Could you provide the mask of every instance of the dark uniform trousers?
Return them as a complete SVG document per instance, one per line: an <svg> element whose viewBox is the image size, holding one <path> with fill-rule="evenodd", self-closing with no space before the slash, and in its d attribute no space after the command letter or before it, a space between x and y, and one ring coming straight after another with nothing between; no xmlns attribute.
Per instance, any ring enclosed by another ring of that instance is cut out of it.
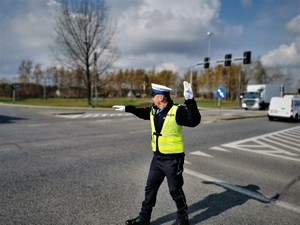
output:
<svg viewBox="0 0 300 225"><path fill-rule="evenodd" d="M163 181L166 176L168 184L170 194L175 202L177 207L177 217L180 218L186 216L188 213L188 208L186 202L185 196L182 188L183 184L183 175L184 153L178 157L169 157L165 155L161 156L156 153L155 152L151 163L148 177L145 189L145 199L142 204L140 215L141 218L147 219L151 218L152 209L155 205L158 190Z"/></svg>

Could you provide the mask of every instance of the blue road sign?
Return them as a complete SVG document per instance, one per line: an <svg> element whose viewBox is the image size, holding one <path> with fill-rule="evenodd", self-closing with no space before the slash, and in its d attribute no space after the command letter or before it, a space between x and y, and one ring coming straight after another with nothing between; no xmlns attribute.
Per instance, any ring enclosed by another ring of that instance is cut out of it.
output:
<svg viewBox="0 0 300 225"><path fill-rule="evenodd" d="M226 89L223 87L219 87L215 93L216 97L220 99L224 98L226 95Z"/></svg>
<svg viewBox="0 0 300 225"><path fill-rule="evenodd" d="M20 88L22 86L21 83L14 83L14 87L16 88Z"/></svg>

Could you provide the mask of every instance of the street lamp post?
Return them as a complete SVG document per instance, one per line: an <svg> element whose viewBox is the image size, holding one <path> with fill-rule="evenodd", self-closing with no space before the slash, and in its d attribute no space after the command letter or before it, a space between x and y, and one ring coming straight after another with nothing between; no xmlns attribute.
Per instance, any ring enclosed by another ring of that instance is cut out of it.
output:
<svg viewBox="0 0 300 225"><path fill-rule="evenodd" d="M212 32L207 32L208 40L208 61L212 60L210 59L211 57L211 38L213 34ZM209 72L210 74L210 69Z"/></svg>
<svg viewBox="0 0 300 225"><path fill-rule="evenodd" d="M211 38L213 34L213 32L207 32L208 40L208 56L210 59L211 54L210 56L211 52Z"/></svg>
<svg viewBox="0 0 300 225"><path fill-rule="evenodd" d="M210 61L210 54L211 48L210 50L211 41L211 39L210 41L212 34L213 36L213 32L207 32L207 35L209 39L208 46L208 61ZM190 74L190 82L192 85L193 76L192 71L194 67L201 65L204 65L202 64L198 63L196 64L191 67Z"/></svg>

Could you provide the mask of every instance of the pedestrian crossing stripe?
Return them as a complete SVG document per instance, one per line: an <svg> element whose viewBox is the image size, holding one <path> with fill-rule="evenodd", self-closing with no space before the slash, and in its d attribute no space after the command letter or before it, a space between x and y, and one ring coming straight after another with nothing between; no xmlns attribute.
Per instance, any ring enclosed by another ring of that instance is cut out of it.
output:
<svg viewBox="0 0 300 225"><path fill-rule="evenodd" d="M55 116L69 119L91 118L95 118L112 117L125 117L132 116L132 114L126 113L89 113L85 114L58 114Z"/></svg>

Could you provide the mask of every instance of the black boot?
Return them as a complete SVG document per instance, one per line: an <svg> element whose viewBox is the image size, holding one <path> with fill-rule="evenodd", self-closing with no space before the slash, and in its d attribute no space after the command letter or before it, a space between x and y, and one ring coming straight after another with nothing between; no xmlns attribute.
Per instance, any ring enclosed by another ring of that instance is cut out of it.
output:
<svg viewBox="0 0 300 225"><path fill-rule="evenodd" d="M148 219L142 219L139 217L133 219L127 220L125 224L128 225L150 225L150 219L146 220Z"/></svg>
<svg viewBox="0 0 300 225"><path fill-rule="evenodd" d="M189 221L188 216L183 216L185 217L182 217L176 220L174 224L173 222L173 225L190 225Z"/></svg>

